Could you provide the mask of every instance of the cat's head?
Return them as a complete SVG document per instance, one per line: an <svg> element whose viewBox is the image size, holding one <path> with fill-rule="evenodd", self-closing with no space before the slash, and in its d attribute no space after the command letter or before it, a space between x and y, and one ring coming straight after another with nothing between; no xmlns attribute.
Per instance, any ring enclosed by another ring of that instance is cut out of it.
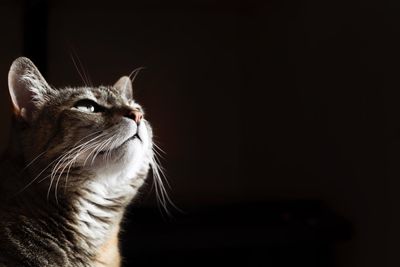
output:
<svg viewBox="0 0 400 267"><path fill-rule="evenodd" d="M85 182L84 179L119 179L132 178L139 173L147 172L153 156L152 147L152 132L149 124L145 119L142 107L132 97L132 83L129 77L125 76L119 79L113 86L53 88L48 84L35 66L29 59L21 57L14 61L9 72L9 88L16 120L18 147L27 167L32 169L32 175L31 180L36 179L34 183L46 184L49 188L69 186L73 184ZM68 172L72 181L64 181Z"/></svg>

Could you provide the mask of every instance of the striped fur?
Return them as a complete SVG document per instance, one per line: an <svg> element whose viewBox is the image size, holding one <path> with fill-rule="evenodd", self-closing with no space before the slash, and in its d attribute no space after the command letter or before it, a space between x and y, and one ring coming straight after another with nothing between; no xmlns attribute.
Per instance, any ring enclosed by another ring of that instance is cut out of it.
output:
<svg viewBox="0 0 400 267"><path fill-rule="evenodd" d="M10 146L0 164L0 266L65 266L69 267L88 266L120 266L118 247L118 236L120 224L125 210L145 181L149 168L156 164L153 151L152 132L148 122L143 119L138 123L128 115L133 111L143 113L141 106L132 99L130 78L123 77L113 86L66 88L59 89L49 86L29 59L19 58L12 65L9 76L9 86L15 114L13 121ZM82 99L88 99L88 104L79 104Z"/></svg>

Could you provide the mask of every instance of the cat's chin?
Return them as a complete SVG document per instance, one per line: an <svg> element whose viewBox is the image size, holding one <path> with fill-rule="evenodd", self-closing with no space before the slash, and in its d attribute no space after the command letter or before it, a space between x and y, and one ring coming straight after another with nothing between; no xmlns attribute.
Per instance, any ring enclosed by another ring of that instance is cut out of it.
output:
<svg viewBox="0 0 400 267"><path fill-rule="evenodd" d="M106 150L100 152L93 162L92 166L97 167L110 167L111 165L126 164L128 163L133 164L140 162L144 153L144 149L142 141L135 137L134 138L130 138L125 141L119 146L115 148L110 151Z"/></svg>
<svg viewBox="0 0 400 267"><path fill-rule="evenodd" d="M99 152L99 157L121 156L131 149L130 146L134 146L134 150L142 149L138 146L141 146L142 141L138 134L135 134L128 138L119 145L116 147L110 150L109 149L105 149Z"/></svg>
<svg viewBox="0 0 400 267"><path fill-rule="evenodd" d="M142 169L144 165L149 165L149 162L147 162L149 158L143 147L143 144L138 139L134 139L127 142L123 145L116 149L115 148L114 154L110 154L109 158L98 157L95 162L91 165L91 172L95 174L95 179L98 181L102 181L108 184L118 183L118 181L122 182L136 177L138 172Z"/></svg>
<svg viewBox="0 0 400 267"><path fill-rule="evenodd" d="M110 147L106 147L96 154L95 152L90 159L90 164L83 164L84 168L97 172L100 170L107 172L111 169L115 170L115 168L124 168L125 166L134 167L134 168L143 166L146 162L152 153L151 136L151 130L147 123L141 123L138 128L125 138L121 138L118 144L113 143L112 150ZM81 159L87 158L87 155L82 155ZM116 137L118 141L117 135ZM90 154L89 150L88 154Z"/></svg>

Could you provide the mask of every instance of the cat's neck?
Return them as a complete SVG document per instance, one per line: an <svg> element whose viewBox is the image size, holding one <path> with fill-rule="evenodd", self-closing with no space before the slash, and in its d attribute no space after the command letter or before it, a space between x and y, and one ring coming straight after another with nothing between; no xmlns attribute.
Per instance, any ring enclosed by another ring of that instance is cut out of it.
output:
<svg viewBox="0 0 400 267"><path fill-rule="evenodd" d="M95 248L95 261L98 266L119 266L119 262L118 235L121 221L126 207L137 193L138 188L143 184L147 171L144 171L135 173L135 178L126 179L130 177L124 172L114 174L108 174L108 177L97 177L83 186L75 200L74 206L77 210L74 214L74 226L77 232L83 239L88 248Z"/></svg>
<svg viewBox="0 0 400 267"><path fill-rule="evenodd" d="M138 189L143 183L147 172L146 168L142 170L137 170L129 176L124 171L114 175L102 172L95 177L87 177L88 181L76 190L72 192L66 192L60 187L57 202L52 191L48 199L45 192L35 183L25 189L23 193L18 194L18 190L36 177L32 176L27 178L7 192L17 192L8 196L12 204L11 208L15 208L15 214L22 214L33 222L40 221L47 221L40 227L56 229L60 236L70 237L69 242L74 243L77 250L86 251L86 255L92 259L102 261L113 257L118 258L118 234L121 221L126 207L136 194ZM17 177L21 178L19 174L26 164L19 157L1 162L9 167L1 169L6 169L11 173L6 177ZM113 255L106 258L102 257L104 250ZM73 173L68 179L73 181L75 177ZM18 183L5 183L9 185ZM65 176L60 179L65 180Z"/></svg>
<svg viewBox="0 0 400 267"><path fill-rule="evenodd" d="M108 235L109 232L114 230L114 228L119 226L126 207L137 193L138 188L143 184L147 171L147 169L143 170L134 170L134 172L123 170L108 173L104 171L99 172L81 187L75 198L74 206L76 207L75 219L79 232L85 236L96 246L100 245Z"/></svg>

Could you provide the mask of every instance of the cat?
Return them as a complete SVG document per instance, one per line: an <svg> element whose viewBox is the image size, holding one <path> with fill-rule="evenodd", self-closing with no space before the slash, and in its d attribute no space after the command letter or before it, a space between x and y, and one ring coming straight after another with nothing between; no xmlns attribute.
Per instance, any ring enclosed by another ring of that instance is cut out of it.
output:
<svg viewBox="0 0 400 267"><path fill-rule="evenodd" d="M9 90L13 108L11 135L9 146L0 164L0 266L58 266L68 266L121 266L121 259L118 247L118 236L120 224L127 206L135 196L144 182L151 167L157 178L160 179L155 158L152 129L145 118L142 107L133 99L132 80L127 76L123 76L112 86L55 88L49 85L34 64L28 58L20 57L13 62L8 75ZM165 199L164 188L157 188L161 193L161 199Z"/></svg>

